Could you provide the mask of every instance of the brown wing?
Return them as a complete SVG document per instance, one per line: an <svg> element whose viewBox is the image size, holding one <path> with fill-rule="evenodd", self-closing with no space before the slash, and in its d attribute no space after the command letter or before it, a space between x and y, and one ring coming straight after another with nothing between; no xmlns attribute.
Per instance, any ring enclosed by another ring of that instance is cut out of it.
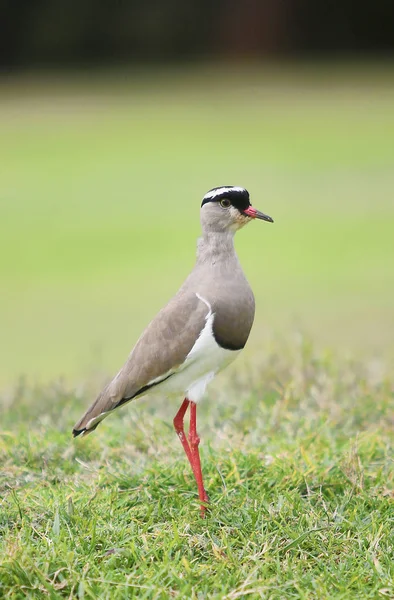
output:
<svg viewBox="0 0 394 600"><path fill-rule="evenodd" d="M205 324L205 319L208 313L208 307L191 292L186 292L182 290L159 312L140 337L125 364L116 376L105 388L73 429L74 436L94 430L107 413L135 397L144 393L168 376L182 364L193 346Z"/></svg>

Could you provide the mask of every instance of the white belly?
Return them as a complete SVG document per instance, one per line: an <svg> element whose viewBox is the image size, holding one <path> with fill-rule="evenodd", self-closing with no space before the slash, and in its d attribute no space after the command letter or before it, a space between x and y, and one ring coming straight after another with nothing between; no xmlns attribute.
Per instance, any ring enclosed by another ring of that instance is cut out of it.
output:
<svg viewBox="0 0 394 600"><path fill-rule="evenodd" d="M205 392L206 387L216 374L216 373L230 364L238 355L240 350L236 351L228 350L219 346L215 340L212 327L213 327L214 315L208 302L198 295L199 299L207 304L209 312L206 318L206 323L193 347L186 358L185 362L180 366L179 370L172 375L167 379L155 386L151 393L169 396L183 394L190 400L197 403L201 399Z"/></svg>
<svg viewBox="0 0 394 600"><path fill-rule="evenodd" d="M209 309L204 327L194 345L187 356L183 364L147 384L153 387L142 393L141 397L146 394L165 396L181 395L196 403L203 397L208 384L219 371L231 363L241 351L233 351L220 347L215 340L213 333L214 314L209 303L197 293L198 298L207 305ZM86 426L86 432L106 417L111 411L102 413L88 422Z"/></svg>

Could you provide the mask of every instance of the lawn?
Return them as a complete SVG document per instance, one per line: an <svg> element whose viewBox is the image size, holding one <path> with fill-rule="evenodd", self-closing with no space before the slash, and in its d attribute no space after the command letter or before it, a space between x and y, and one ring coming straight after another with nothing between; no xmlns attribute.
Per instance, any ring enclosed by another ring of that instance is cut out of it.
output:
<svg viewBox="0 0 394 600"><path fill-rule="evenodd" d="M389 359L394 355L394 71L390 68L327 67L199 69L187 74L182 71L120 72L113 75L23 76L0 80L0 333L0 598L189 599L394 598L394 508L393 455L394 373ZM117 370L145 325L180 285L193 264L200 198L210 188L224 183L248 187L255 206L273 216L275 224L253 223L237 235L237 250L257 298L255 329L242 358L216 379L198 413L203 469L212 506L205 520L200 519L195 483L171 424L178 405L138 400L117 412L86 439L71 440L71 428L110 374Z"/></svg>
<svg viewBox="0 0 394 600"><path fill-rule="evenodd" d="M194 480L170 421L177 407L138 401L106 421L88 438L71 442L69 429L91 397L88 390L68 389L55 385L44 390L20 389L7 401L8 407L3 411L0 444L1 477L0 526L0 596L6 598L170 598L258 598L269 599L296 598L393 598L394 590L393 380L379 363L336 362L331 355L317 355L308 343L300 340L298 347L278 349L253 372L234 371L218 380L199 413L203 469L212 507L205 520L201 520Z"/></svg>

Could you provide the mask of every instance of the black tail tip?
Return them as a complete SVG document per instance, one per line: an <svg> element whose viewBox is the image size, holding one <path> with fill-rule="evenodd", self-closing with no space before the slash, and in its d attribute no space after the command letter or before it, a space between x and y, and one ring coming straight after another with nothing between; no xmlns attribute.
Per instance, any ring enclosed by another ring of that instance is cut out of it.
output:
<svg viewBox="0 0 394 600"><path fill-rule="evenodd" d="M84 432L85 430L86 429L76 430L78 429L73 429L72 432L72 434L74 438L78 436Z"/></svg>

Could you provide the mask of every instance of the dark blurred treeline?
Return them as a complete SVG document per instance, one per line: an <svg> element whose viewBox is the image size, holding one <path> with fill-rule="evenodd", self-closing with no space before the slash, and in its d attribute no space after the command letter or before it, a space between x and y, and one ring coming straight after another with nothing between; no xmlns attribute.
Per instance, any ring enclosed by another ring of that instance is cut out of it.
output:
<svg viewBox="0 0 394 600"><path fill-rule="evenodd" d="M290 57L349 55L394 54L394 0L357 1L353 0L0 0L1 9L0 30L0 66L5 70L23 67L66 66L130 62L183 61L197 58Z"/></svg>

